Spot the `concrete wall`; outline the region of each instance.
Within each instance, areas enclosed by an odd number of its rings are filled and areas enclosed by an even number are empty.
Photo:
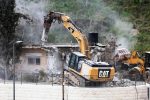
[[[126,87],[108,88],[81,88],[77,87],[65,86],[65,100],[148,100],[147,95],[147,87],[145,86],[137,86],[136,88],[134,87]],[[60,86],[42,85],[25,84],[21,85],[22,84],[16,84],[16,100],[62,100],[62,87]],[[12,84],[0,84],[0,100],[12,100],[13,96],[13,91]]]

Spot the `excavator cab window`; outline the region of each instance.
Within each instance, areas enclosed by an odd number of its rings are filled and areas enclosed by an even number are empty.
[[[80,61],[86,58],[85,55],[82,54],[78,52],[74,53],[72,53],[70,57],[69,66],[71,68],[77,71],[81,71],[77,69],[80,69],[78,68],[79,62]]]
[[[145,53],[145,67],[150,67],[150,52],[146,52],[148,53]]]
[[[76,59],[76,55],[71,54],[69,63],[69,67],[70,67],[74,69]]]

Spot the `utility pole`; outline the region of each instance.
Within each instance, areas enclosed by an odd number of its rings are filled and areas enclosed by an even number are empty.
[[[62,53],[62,100],[64,100],[64,84],[65,86],[64,81],[64,67],[65,55],[66,54]]]
[[[13,100],[15,100],[15,42],[13,45]]]
[[[20,44],[24,42],[22,41],[15,41],[17,42],[13,43],[13,100],[15,100],[15,46],[16,44]]]

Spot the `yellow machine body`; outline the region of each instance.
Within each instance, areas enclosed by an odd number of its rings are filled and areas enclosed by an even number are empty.
[[[136,51],[132,51],[131,56],[127,61],[128,64],[129,62],[129,65],[137,65],[137,66],[133,68],[137,69],[140,73],[141,74],[145,73],[144,60],[143,60],[138,56],[138,52]]]

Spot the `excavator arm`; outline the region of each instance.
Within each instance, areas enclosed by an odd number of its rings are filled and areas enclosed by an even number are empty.
[[[42,38],[41,40],[44,42],[47,40],[47,36],[52,23],[56,21],[58,21],[58,23],[62,23],[64,26],[71,34],[77,41],[79,45],[80,49],[80,52],[85,55],[89,58],[90,58],[89,48],[88,45],[88,41],[86,37],[80,30],[72,21],[73,20],[69,19],[71,18],[62,13],[56,12],[49,12],[49,14],[44,17],[44,26]]]

